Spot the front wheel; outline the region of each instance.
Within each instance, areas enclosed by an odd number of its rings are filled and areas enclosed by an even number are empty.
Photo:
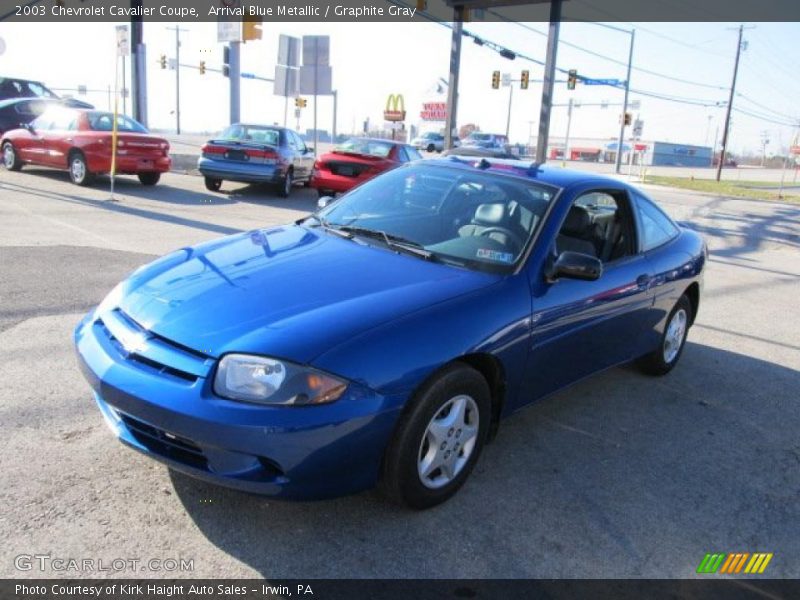
[[[89,169],[84,156],[80,152],[75,152],[70,156],[69,163],[69,173],[71,181],[75,184],[81,186],[89,186],[93,180],[94,175]]]
[[[472,368],[462,364],[453,364],[417,393],[409,410],[402,418],[385,456],[381,479],[381,486],[385,494],[395,502],[416,509],[428,508],[446,501],[463,485],[477,461],[489,431],[491,404],[489,387],[482,375]]]
[[[678,301],[669,316],[658,348],[649,354],[640,359],[639,364],[644,372],[653,375],[664,375],[668,373],[674,368],[682,354],[691,321],[692,311],[692,305],[687,296],[683,295]]]
[[[144,173],[139,173],[138,177],[141,183],[146,186],[154,186],[159,182],[160,178],[160,173],[156,172],[148,172]]]
[[[209,177],[205,177],[205,187],[210,191],[216,192],[220,190],[222,183],[222,179],[215,178]]]
[[[435,145],[433,144],[429,144],[426,149],[427,151],[427,152],[431,153],[435,151]]]
[[[22,164],[17,155],[14,147],[11,142],[6,142],[3,146],[3,163],[5,168],[10,171],[18,171],[22,168]]]

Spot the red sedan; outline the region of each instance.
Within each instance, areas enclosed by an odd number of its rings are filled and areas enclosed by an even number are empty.
[[[68,171],[72,181],[79,185],[89,185],[97,174],[111,172],[113,114],[102,111],[61,107],[53,107],[25,127],[6,132],[0,141],[3,163],[7,170],[19,170],[25,164],[49,167]],[[127,116],[117,115],[117,130],[116,174],[136,174],[143,185],[155,185],[159,180],[160,174],[170,169],[169,144],[165,139],[149,134],[146,128]]]
[[[329,153],[324,154],[316,161],[311,181],[311,187],[317,189],[320,196],[331,195],[345,192],[382,172],[392,169],[404,163],[422,159],[420,153],[413,147],[403,143],[384,139],[354,138],[342,144]]]

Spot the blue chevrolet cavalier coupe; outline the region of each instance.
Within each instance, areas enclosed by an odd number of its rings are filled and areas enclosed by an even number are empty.
[[[81,366],[103,415],[122,442],[191,476],[230,487],[287,498],[307,499],[337,496],[380,485],[391,499],[419,509],[445,501],[463,485],[500,421],[530,403],[598,371],[636,359],[650,374],[663,375],[675,367],[699,307],[706,247],[699,235],[678,225],[639,190],[616,180],[516,161],[451,157],[410,164],[375,178],[294,224],[252,231],[181,249],[136,270],[79,323],[74,335]]]

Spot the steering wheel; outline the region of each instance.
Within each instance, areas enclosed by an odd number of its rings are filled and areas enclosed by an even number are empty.
[[[480,232],[479,237],[488,236],[494,233],[500,233],[508,237],[509,241],[512,242],[516,250],[521,250],[524,244],[517,234],[506,228],[497,226],[491,226]]]

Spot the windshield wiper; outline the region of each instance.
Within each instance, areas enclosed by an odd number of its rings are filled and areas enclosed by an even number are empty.
[[[352,239],[354,234],[339,227],[331,223],[326,219],[316,214],[312,214],[307,217],[301,218],[294,223],[300,224],[310,219],[315,219],[323,229],[341,237],[348,239]]]
[[[388,233],[384,231],[349,225],[343,225],[338,228],[343,231],[358,235],[382,240],[388,247],[398,249],[414,255],[419,256],[427,260],[438,260],[437,255],[426,249],[419,243],[402,237],[397,235]]]

